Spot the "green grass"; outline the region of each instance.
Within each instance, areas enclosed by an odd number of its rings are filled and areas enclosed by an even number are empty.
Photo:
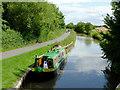
[[[21,54],[7,59],[3,59],[2,62],[2,88],[12,88],[14,87],[14,83],[20,78],[20,75],[21,77],[23,73],[27,70],[28,66],[34,63],[34,56],[36,55],[40,55],[46,52],[52,48],[50,47],[52,47],[57,43],[50,45],[49,45],[35,50]],[[75,32],[71,30],[71,32],[69,36],[64,40],[58,43],[62,44],[60,45],[63,46],[64,46],[72,42],[72,41],[76,39],[76,34]],[[0,62],[1,64],[1,60]]]
[[[59,37],[65,33],[67,31],[65,29],[61,29],[60,31],[59,29],[55,31],[54,32],[49,34],[48,37],[44,37],[46,38],[46,40],[41,42],[41,43],[51,40],[55,39]],[[16,49],[24,47],[29,46],[36,44],[36,41],[31,41],[33,42],[28,42],[27,44],[23,44],[16,47],[2,48],[2,50],[0,50],[0,53],[2,51],[3,52]]]
[[[71,30],[71,32],[69,36],[64,40],[58,43],[62,46],[65,46],[69,44],[70,43],[72,42],[70,41],[75,41],[76,39],[76,32],[73,30]]]

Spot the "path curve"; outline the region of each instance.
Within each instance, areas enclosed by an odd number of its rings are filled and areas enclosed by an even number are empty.
[[[34,45],[21,48],[8,51],[0,53],[1,56],[2,54],[2,58],[0,58],[0,60],[12,57],[23,53],[37,49],[45,46],[50,45],[54,43],[59,42],[65,39],[65,37],[66,39],[69,34],[70,33],[68,33],[66,33],[64,34],[58,38],[57,39],[51,40],[47,42],[36,44]]]

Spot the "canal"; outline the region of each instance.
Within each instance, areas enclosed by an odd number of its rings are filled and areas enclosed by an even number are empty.
[[[72,49],[68,54],[67,61],[66,59],[66,64],[64,66],[63,70],[60,70],[57,76],[52,78],[48,78],[49,76],[48,77],[34,76],[34,75],[27,77],[27,79],[24,83],[23,88],[104,88],[104,85],[105,87],[107,81],[103,72],[103,71],[107,65],[107,60],[101,58],[102,54],[102,52],[98,42],[97,43],[94,39],[87,37],[85,37],[78,35],[77,34],[76,39],[75,45]]]

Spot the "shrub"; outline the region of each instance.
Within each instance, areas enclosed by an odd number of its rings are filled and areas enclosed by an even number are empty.
[[[24,41],[21,34],[19,32],[12,30],[10,28],[5,31],[2,31],[2,48],[3,50],[6,49],[16,48],[22,46],[24,43]]]
[[[91,32],[91,36],[95,39],[102,40],[102,34],[101,34],[98,32]]]

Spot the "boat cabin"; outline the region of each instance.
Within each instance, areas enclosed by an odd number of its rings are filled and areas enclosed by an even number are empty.
[[[35,65],[33,66],[45,69],[52,69],[56,67],[60,64],[62,60],[65,56],[65,50],[63,49],[55,49],[51,51],[50,51],[35,59]]]

